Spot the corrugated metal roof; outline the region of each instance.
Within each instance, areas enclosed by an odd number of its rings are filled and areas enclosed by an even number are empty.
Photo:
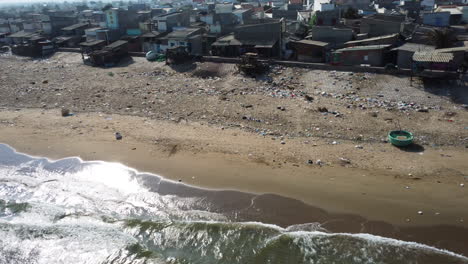
[[[114,42],[109,45],[106,46],[105,49],[111,49],[119,47],[123,45],[125,45],[129,42],[128,41],[122,40],[118,40]]]
[[[396,33],[394,34],[387,35],[376,37],[370,38],[359,40],[349,41],[344,44],[347,44],[362,43],[374,41],[384,39],[389,39],[397,37],[399,34],[400,33]]]
[[[105,42],[105,40],[93,40],[91,41],[83,42],[78,45],[83,46],[90,47],[92,46],[99,45]]]
[[[428,51],[432,51],[436,49],[434,48],[436,47],[427,45],[414,43],[406,43],[401,46],[393,49],[391,50],[400,50],[413,52]]]
[[[458,47],[450,48],[438,49],[434,50],[434,52],[443,53],[455,52],[460,51],[466,51],[464,52],[468,51],[468,47],[464,46],[465,47]]]
[[[190,34],[197,32],[195,31],[200,31],[200,28],[184,28],[186,29],[176,30],[168,34],[167,37],[169,39],[182,39],[186,38],[190,36]]]
[[[10,35],[9,37],[12,38],[29,38],[40,34],[36,33],[38,32],[27,32],[23,30],[21,31],[20,31]]]
[[[295,43],[299,43],[302,44],[318,46],[325,47],[329,45],[329,43],[320,41],[308,40],[304,39],[304,40],[295,41]]]
[[[75,24],[67,27],[62,28],[62,30],[67,31],[75,30],[83,27],[89,26],[89,24],[87,23],[77,23],[79,24]]]
[[[450,12],[451,15],[463,15],[463,12],[456,7],[449,7],[451,8],[445,7],[440,7],[436,9],[436,13],[439,12]]]
[[[447,63],[453,60],[454,56],[450,53],[442,53],[436,52],[432,51],[434,52],[415,52],[413,56],[413,60],[416,62],[430,62],[443,63]]]
[[[239,46],[243,44],[239,41],[240,40],[235,39],[234,35],[232,34],[225,36],[220,38],[215,42],[211,45],[214,46]]]
[[[336,52],[352,51],[365,50],[375,50],[384,49],[389,47],[392,45],[370,45],[368,46],[357,46],[340,49],[336,50]]]

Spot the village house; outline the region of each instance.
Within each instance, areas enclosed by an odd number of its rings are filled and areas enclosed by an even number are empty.
[[[295,59],[299,61],[308,62],[323,63],[328,62],[331,45],[328,43],[319,41],[307,40],[302,40],[298,41],[295,41],[291,43],[294,48],[295,54]]]
[[[6,33],[0,33],[0,45],[9,44],[10,44],[10,39],[6,37],[9,35]]]
[[[298,11],[302,10],[303,8],[302,4],[285,4],[283,5],[278,7],[274,7],[272,10],[272,18],[275,19],[283,19],[281,18],[288,20],[297,20],[297,17]]]
[[[13,33],[15,32],[12,32],[10,26],[9,22],[5,21],[5,22],[0,23],[0,33]]]
[[[392,50],[392,51],[397,52],[396,58],[396,64],[399,68],[410,69],[411,69],[412,65],[412,58],[415,52],[423,52],[432,51],[436,49],[434,48],[436,47],[427,45],[414,43],[406,43],[401,46],[393,49]]]
[[[94,51],[100,50],[106,46],[106,41],[102,40],[93,40],[89,41],[83,42],[79,44],[80,48],[80,52],[82,56],[83,61],[85,61],[85,55],[87,56]]]
[[[9,42],[13,44],[18,44],[29,41],[30,40],[35,37],[39,37],[40,36],[40,32],[39,31],[29,32],[23,30],[7,36]]]
[[[332,44],[335,48],[336,47],[342,46],[343,43],[350,41],[354,38],[354,33],[352,29],[346,28],[337,28],[329,26],[314,26],[311,31],[311,35],[306,37],[308,39],[325,42]]]
[[[92,26],[88,23],[79,23],[63,28],[62,31],[62,35],[58,37],[55,38],[54,41],[58,46],[74,47],[76,46],[83,41],[83,37],[85,34],[85,30],[91,27]]]
[[[374,37],[392,34],[396,33],[400,33],[402,29],[402,23],[405,22],[405,15],[390,15],[376,14],[374,15],[368,16],[361,18],[360,33],[367,33],[369,37]]]
[[[450,48],[438,49],[434,50],[434,52],[441,53],[448,53],[452,54],[454,58],[453,58],[452,62],[456,68],[457,68],[461,66],[467,67],[468,65],[468,49],[467,45],[462,47],[456,47]]]
[[[372,45],[370,46],[357,46],[351,47],[335,50],[332,54],[332,64],[337,65],[352,66],[356,65],[379,66],[384,66],[386,54],[390,45]]]
[[[110,66],[114,65],[120,61],[124,57],[128,55],[128,45],[127,41],[121,40],[112,43],[106,46],[100,50],[96,50],[90,53],[89,54],[89,59],[92,64],[96,66]]]
[[[157,31],[160,32],[169,32],[173,31],[174,28],[179,27],[188,27],[190,24],[190,17],[188,13],[182,12],[175,12],[171,13],[160,15],[152,19],[154,20],[156,25],[157,25]]]
[[[336,26],[339,22],[340,14],[340,10],[336,9],[330,9],[332,10],[315,11],[312,15],[314,20],[313,21],[316,26]]]
[[[467,11],[467,7],[451,5],[449,6],[440,5],[433,11],[436,12],[448,12],[450,13],[449,20],[449,24],[452,25],[457,25],[467,21],[468,18],[466,13]]]
[[[376,45],[381,45],[388,44],[394,46],[392,45],[398,44],[396,43],[400,41],[400,35],[401,34],[397,33],[396,34],[392,34],[384,36],[375,37],[373,38],[369,38],[358,40],[349,41],[345,43],[344,44],[345,47],[359,46]]]
[[[200,28],[186,28],[184,29],[176,30],[161,38],[167,40],[167,46],[161,45],[159,49],[163,52],[169,48],[184,47],[186,51],[190,54],[195,55],[202,55],[202,35],[204,32],[204,30]]]
[[[127,41],[128,51],[131,52],[141,52],[142,50],[142,45],[140,36],[130,35],[125,35],[120,38],[120,40],[122,40]]]
[[[39,35],[34,35],[20,43],[15,45],[11,49],[12,53],[18,55],[22,56],[35,57],[39,57],[46,56],[53,53],[55,50],[52,42],[48,40],[44,37]]]
[[[371,0],[336,0],[336,5],[340,6],[343,9],[347,9],[348,7],[352,7],[358,9],[366,8],[367,7],[371,4]]]
[[[281,42],[283,33],[282,28],[283,21],[272,21],[274,22],[257,23],[259,24],[242,25],[235,28],[234,33],[228,35],[220,38],[211,45],[212,49],[211,51],[212,55],[221,56],[238,56],[248,52],[253,52],[258,54],[263,57],[278,57],[281,53]]]
[[[248,23],[252,18],[252,16],[254,13],[253,9],[237,9],[239,10],[235,10],[232,14],[237,18],[237,23],[242,25]]]
[[[118,32],[120,36],[125,35],[140,35],[141,33],[139,26],[139,22],[140,22],[138,13],[135,11],[126,10],[117,8],[110,8],[105,11],[107,28],[111,31]]]
[[[453,71],[457,69],[456,65],[452,62],[454,57],[452,53],[441,53],[434,51],[420,51],[415,52],[412,59],[413,63],[412,70],[413,68],[415,73],[424,74],[424,71]]]
[[[424,25],[440,27],[448,27],[450,24],[450,12],[425,12],[427,13],[423,13],[422,22]]]
[[[50,12],[52,13],[42,15],[41,18],[41,25],[42,30],[44,33],[53,37],[57,36],[61,34],[61,30],[64,28],[75,24],[79,22],[77,16],[73,15],[64,14],[56,12]]]
[[[153,32],[148,32],[142,35],[141,36],[142,51],[145,52],[153,51],[158,53],[162,53],[161,45],[167,48],[167,39],[161,39],[169,33],[166,32],[162,33],[155,31],[151,31]]]

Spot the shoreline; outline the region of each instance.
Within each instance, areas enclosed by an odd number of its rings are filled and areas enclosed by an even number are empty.
[[[324,166],[306,164],[301,157],[301,153],[293,153],[296,160],[292,159],[290,151],[279,152],[284,148],[299,149],[293,139],[284,145],[269,146],[270,139],[265,139],[237,129],[220,129],[195,123],[181,124],[132,116],[109,115],[100,113],[78,113],[74,116],[64,118],[59,115],[59,110],[25,109],[18,111],[4,110],[0,112],[0,142],[11,146],[20,152],[54,159],[77,156],[85,160],[100,160],[120,163],[135,169],[160,175],[165,178],[204,188],[220,190],[235,190],[257,194],[272,193],[299,200],[313,206],[334,213],[356,214],[374,221],[382,221],[401,226],[425,226],[448,225],[468,228],[467,196],[466,187],[461,187],[462,176],[447,175],[443,176],[421,176],[431,172],[414,170],[413,175],[419,175],[419,179],[408,178],[405,171],[386,170],[379,168],[369,169],[364,166],[344,166],[333,160],[324,159]],[[447,148],[441,152],[453,157],[444,161],[455,171],[466,171],[463,161],[466,154],[463,149]],[[416,153],[401,153],[401,160],[413,155],[430,164],[435,156],[440,159],[440,150],[426,149],[423,156]],[[320,152],[326,157],[327,146],[316,146],[313,151]],[[123,138],[120,142],[113,137],[116,131],[122,132]],[[351,143],[340,143],[339,149],[347,148],[354,149]],[[394,155],[384,151],[383,158]],[[379,146],[366,146],[378,150]],[[418,215],[417,211],[423,211],[424,215]],[[272,163],[273,157],[278,162]]]
[[[248,226],[256,226],[260,229],[265,228],[274,228],[284,234],[289,233],[293,235],[297,231],[320,236],[343,236],[349,239],[359,238],[365,240],[382,242],[382,246],[390,246],[396,243],[404,250],[411,248],[418,250],[428,250],[436,255],[432,257],[426,257],[422,256],[421,260],[425,263],[441,263],[442,259],[449,256],[454,257],[453,263],[464,263],[467,259],[466,239],[468,235],[468,229],[459,227],[447,226],[415,227],[401,227],[378,221],[371,221],[357,215],[345,214],[334,214],[293,199],[271,194],[254,194],[236,191],[210,190],[184,184],[162,178],[158,175],[150,175],[135,171],[132,180],[136,179],[139,185],[155,195],[168,195],[182,200],[186,197],[203,203],[194,206],[203,212],[223,215],[227,219],[222,221],[202,220],[186,221],[182,219],[182,223],[197,223],[228,227],[233,225]],[[102,161],[103,164],[91,164],[75,157],[67,158],[63,160],[50,160],[44,161],[43,157],[29,156],[37,166],[36,160],[48,168],[44,169],[54,175],[54,167],[62,171],[75,166],[108,166],[116,168],[112,165]],[[0,156],[7,158],[7,164],[14,166],[10,169],[21,169],[29,163],[29,158],[24,159],[22,155],[7,145],[0,144]],[[135,226],[157,224],[159,220],[132,218],[124,219],[119,221],[132,221]],[[135,170],[132,168],[118,166],[117,175],[120,171]],[[17,157],[20,162],[15,164]],[[72,172],[71,177],[76,180]],[[23,166],[14,168],[19,164]],[[90,184],[85,181],[83,185]],[[45,174],[46,180],[49,173]],[[87,187],[93,189],[92,185]],[[74,196],[73,192],[68,194]],[[451,240],[447,241],[448,236]]]

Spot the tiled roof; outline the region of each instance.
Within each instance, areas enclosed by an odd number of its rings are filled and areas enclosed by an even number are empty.
[[[450,62],[454,58],[453,54],[449,53],[428,52],[415,52],[413,56],[413,60],[416,62],[431,62],[442,63],[446,63]]]

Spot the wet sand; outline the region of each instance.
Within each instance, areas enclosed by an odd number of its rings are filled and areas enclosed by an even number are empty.
[[[232,214],[235,220],[253,220],[285,226],[310,222],[319,222],[331,232],[364,232],[411,241],[420,242],[468,255],[468,215],[467,188],[459,186],[464,179],[459,171],[466,171],[466,151],[457,148],[435,149],[426,149],[423,155],[416,153],[401,153],[394,161],[399,160],[416,163],[411,172],[420,178],[410,177],[396,166],[391,170],[381,169],[382,164],[375,164],[375,170],[372,165],[351,167],[332,163],[324,166],[309,165],[288,159],[282,152],[292,153],[299,143],[290,140],[286,146],[269,146],[271,141],[234,129],[225,130],[196,124],[179,124],[149,120],[145,118],[94,113],[80,114],[75,117],[63,118],[58,115],[58,110],[47,111],[33,109],[17,111],[0,111],[0,142],[9,144],[20,152],[57,159],[72,156],[79,156],[85,160],[100,160],[119,162],[142,171],[152,172],[169,179],[197,186],[221,190],[236,190],[243,191],[213,191],[208,195],[221,211]],[[380,159],[391,159],[397,150],[378,145],[366,145],[367,155],[381,155]],[[346,149],[354,149],[353,142],[348,142],[329,150],[330,146],[319,146],[314,150],[326,157],[328,152],[344,152],[353,157]],[[166,188],[166,192],[193,194],[191,190],[177,184],[175,189]],[[124,139],[116,142],[113,134],[116,130],[123,133]],[[254,196],[254,205],[251,210],[235,211],[251,203]],[[447,168],[443,174],[435,172],[438,168]],[[452,157],[444,160],[440,153]],[[423,215],[418,215],[417,211],[423,211]],[[385,153],[379,148],[387,148]]]
[[[407,241],[417,242],[468,256],[468,228],[447,225],[425,226],[401,226],[382,221],[373,221],[355,214],[349,214],[331,213],[320,208],[309,205],[301,201],[274,194],[263,194],[257,195],[234,191],[213,191],[200,189],[172,182],[161,185],[159,193],[191,197],[198,196],[206,197],[206,202],[214,205],[214,210],[230,216],[233,221],[256,221],[264,223],[274,224],[285,227],[307,223],[320,223],[320,227],[329,232],[338,233],[365,233]]]

